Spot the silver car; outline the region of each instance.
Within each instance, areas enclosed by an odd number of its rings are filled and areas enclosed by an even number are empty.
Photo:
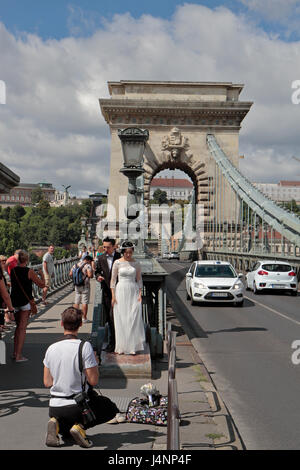
[[[229,262],[219,261],[197,261],[192,264],[186,276],[186,284],[187,300],[191,299],[191,304],[194,305],[199,302],[226,302],[233,303],[237,306],[242,306],[244,301],[244,284],[242,281],[243,274],[238,275],[233,267]]]
[[[298,285],[297,274],[293,267],[287,262],[267,260],[260,260],[255,263],[250,272],[247,273],[246,278],[246,283],[247,289],[253,290],[256,295],[266,289],[276,291],[282,290],[289,292],[294,296],[297,296]]]

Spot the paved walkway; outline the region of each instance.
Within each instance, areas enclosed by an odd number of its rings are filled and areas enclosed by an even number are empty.
[[[43,387],[43,360],[45,352],[49,345],[61,337],[60,315],[63,310],[73,303],[74,294],[70,286],[49,298],[50,304],[45,308],[40,307],[37,317],[29,323],[23,354],[30,359],[25,363],[15,363],[11,358],[12,350],[13,332],[6,334],[4,339],[7,345],[7,365],[0,365],[0,450],[53,450],[45,447],[45,436],[48,414],[49,391]],[[242,449],[242,445],[220,396],[215,389],[200,359],[178,321],[170,306],[168,306],[168,317],[177,333],[177,362],[176,377],[178,386],[179,404],[182,420],[180,428],[180,442],[182,450]],[[129,451],[150,450],[165,450],[167,441],[167,427],[126,423],[104,424],[89,430],[88,434],[92,441],[96,450],[125,450]],[[101,377],[101,366],[99,387],[103,394],[115,400],[121,412],[125,412],[129,400],[139,395],[140,387],[150,379],[137,379]],[[167,359],[166,355],[161,359],[153,362],[151,381],[163,395],[167,395]],[[78,336],[84,340],[90,337],[92,322],[83,325]],[[77,450],[81,448],[72,443],[62,445],[61,450]],[[89,306],[89,319],[92,320],[93,305]]]

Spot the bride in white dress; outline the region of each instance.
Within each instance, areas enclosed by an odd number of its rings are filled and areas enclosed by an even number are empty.
[[[122,258],[114,262],[112,270],[111,282],[112,302],[114,319],[116,343],[115,348],[115,352],[119,354],[134,354],[138,351],[144,350],[145,336],[144,324],[142,314],[142,285],[141,264],[133,259],[134,245],[130,242],[124,242],[121,247]]]

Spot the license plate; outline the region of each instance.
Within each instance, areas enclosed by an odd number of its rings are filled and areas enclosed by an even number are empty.
[[[227,295],[229,294],[225,293],[219,292],[221,293],[212,293],[211,296],[214,297],[227,297]]]
[[[273,283],[272,288],[284,288],[287,286],[280,284],[274,284]]]

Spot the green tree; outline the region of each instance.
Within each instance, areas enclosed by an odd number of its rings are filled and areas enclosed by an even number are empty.
[[[298,203],[293,199],[291,201],[285,202],[283,203],[283,207],[286,209],[291,210],[289,211],[296,213],[297,215],[300,211],[300,207],[296,204]]]
[[[168,202],[167,194],[166,191],[162,191],[162,190],[158,188],[158,190],[157,188],[153,194],[153,197],[154,203],[159,204],[161,204],[160,205]]]
[[[0,219],[0,254],[4,254],[6,256],[10,256],[18,249],[22,248],[27,249],[27,245],[24,239],[23,233],[18,224],[14,222],[10,222],[2,219]]]
[[[2,212],[1,216],[3,219],[8,221],[10,217],[11,208],[9,207],[5,207]]]
[[[39,201],[35,209],[36,209],[36,213],[40,216],[45,218],[48,217],[50,209],[50,205],[49,202],[44,199],[43,199]]]
[[[37,204],[44,199],[44,193],[41,187],[36,187],[38,188],[33,189],[31,195],[32,204]]]
[[[57,247],[63,247],[67,245],[72,245],[76,246],[81,234],[81,216],[89,216],[91,207],[91,200],[86,200],[83,205],[62,206],[57,208],[51,207],[46,200],[42,199],[33,207],[24,208],[21,206],[9,207],[0,211],[0,247],[2,254],[9,255],[13,253],[15,249],[21,248],[28,249],[33,245],[48,245],[52,243]]]
[[[90,215],[92,205],[92,201],[89,199],[85,199],[87,200],[83,200],[81,206],[79,206],[83,216],[89,217]]]
[[[17,206],[12,207],[9,216],[9,221],[14,222],[15,222],[18,224],[19,224],[26,213],[25,209],[21,205],[17,205]]]

